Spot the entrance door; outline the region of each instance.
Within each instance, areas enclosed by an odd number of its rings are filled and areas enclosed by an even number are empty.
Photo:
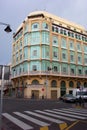
[[[39,99],[39,90],[32,90],[32,95],[34,99]]]
[[[51,93],[51,99],[57,99],[57,90],[52,90]]]
[[[66,95],[66,85],[65,81],[61,81],[61,83],[60,94],[62,97],[65,93]]]

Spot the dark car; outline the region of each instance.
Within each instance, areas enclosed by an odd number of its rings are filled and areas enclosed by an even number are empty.
[[[76,98],[71,94],[66,94],[62,96],[61,99],[65,102],[70,102],[74,103],[76,100]]]

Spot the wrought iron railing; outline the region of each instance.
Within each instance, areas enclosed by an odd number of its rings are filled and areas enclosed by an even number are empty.
[[[63,77],[61,76],[66,77],[74,77],[83,78],[87,78],[87,75],[85,74],[76,74],[68,72],[63,72],[49,71],[27,71],[29,72],[24,72],[17,74],[12,75],[11,78],[11,79],[24,76],[35,76],[36,74],[36,76],[40,75],[47,76],[45,75],[50,76],[59,76]]]

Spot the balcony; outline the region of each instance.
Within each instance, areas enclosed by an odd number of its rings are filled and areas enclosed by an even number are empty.
[[[75,74],[68,72],[63,72],[49,71],[30,71],[26,72],[22,72],[18,74],[13,73],[15,74],[12,76],[11,75],[11,79],[18,78],[19,77],[21,77],[32,76],[30,77],[35,76],[49,76],[62,77],[66,77],[79,78],[87,78],[87,75],[83,74],[85,75],[81,74]]]

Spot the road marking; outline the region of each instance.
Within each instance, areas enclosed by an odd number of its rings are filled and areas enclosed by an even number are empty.
[[[67,126],[67,124],[65,123],[61,124],[59,124],[59,126],[60,130],[64,130]]]
[[[71,113],[70,115],[66,113],[68,113],[68,111],[64,112],[63,110],[56,109],[52,109],[55,110],[58,112],[59,112],[60,115],[63,115],[76,118],[81,119],[87,119],[85,117],[73,115]]]
[[[19,112],[15,112],[13,113],[25,119],[29,120],[29,121],[34,123],[40,126],[49,126],[50,124],[43,122],[39,120],[26,115]]]
[[[70,110],[66,111],[68,110],[63,110],[63,112],[66,112],[70,114],[76,114],[74,115],[78,114],[83,116],[87,116],[86,114],[82,113],[78,113],[75,111],[68,111]]]
[[[33,129],[33,127],[29,125],[28,125],[22,121],[21,121],[7,113],[3,113],[2,115],[6,118],[8,119],[15,124],[24,130],[29,130]]]
[[[49,117],[39,114],[29,111],[25,111],[25,113],[26,113],[39,117],[47,120],[53,122],[60,124],[60,123],[64,123],[64,121],[59,120],[51,118],[52,117]]]
[[[50,129],[46,126],[44,127],[40,127],[40,130],[48,130]]]
[[[78,120],[65,129],[66,130],[68,130],[74,126],[80,121]]]
[[[86,113],[87,115],[87,110],[83,109],[79,109],[75,108],[77,109],[73,108],[69,108],[71,109],[67,109],[71,111],[72,110],[77,112]],[[63,108],[63,110],[64,110],[64,109]]]
[[[52,110],[45,110],[45,111],[53,113],[56,113],[54,114],[49,114],[49,115],[63,119],[71,121],[75,121],[77,119],[73,119],[71,118],[58,115],[54,115],[59,113]]]

